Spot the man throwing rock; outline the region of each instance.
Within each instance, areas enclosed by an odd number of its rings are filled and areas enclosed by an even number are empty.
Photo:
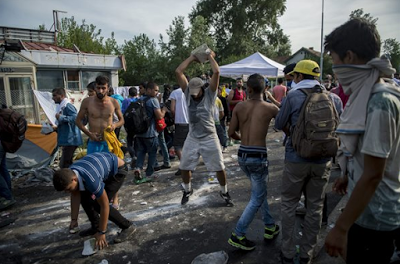
[[[184,189],[181,204],[183,205],[187,203],[193,191],[191,184],[191,171],[195,170],[201,154],[208,171],[216,173],[221,189],[220,195],[225,201],[227,206],[234,206],[227,189],[226,179],[226,175],[221,148],[214,124],[213,114],[219,81],[219,67],[214,58],[215,53],[211,51],[208,55],[208,59],[210,62],[213,73],[209,86],[205,89],[204,82],[199,78],[192,78],[189,83],[183,72],[193,61],[198,61],[196,57],[192,55],[182,62],[176,70],[177,80],[185,95],[188,108],[189,118],[189,132],[184,144],[182,151],[182,158],[180,164],[180,169],[182,173],[183,187]]]

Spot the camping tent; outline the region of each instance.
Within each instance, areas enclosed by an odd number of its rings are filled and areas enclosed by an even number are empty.
[[[252,55],[239,61],[226,65],[220,67],[220,75],[224,77],[229,77],[234,78],[246,76],[256,73],[263,75],[265,77],[271,77],[284,76],[283,70],[285,66],[274,61],[270,59],[258,52],[257,52]]]
[[[28,128],[25,134],[25,139],[22,144],[21,148],[15,153],[7,153],[7,168],[11,171],[15,171],[24,174],[30,171],[33,171],[39,168],[46,167],[51,164],[54,158],[57,147],[57,134],[53,133],[46,135],[41,134],[41,125],[32,124],[28,124]]]

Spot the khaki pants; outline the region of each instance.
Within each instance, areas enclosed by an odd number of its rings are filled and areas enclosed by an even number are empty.
[[[302,238],[300,242],[300,258],[312,258],[313,250],[316,244],[321,225],[322,215],[322,211],[326,187],[327,187],[330,175],[331,161],[322,164],[310,163],[295,163],[285,162],[285,166],[282,181],[282,203],[281,207],[282,223],[282,252],[285,257],[292,258],[296,255],[295,240],[295,217],[296,208],[301,197],[303,190],[307,193],[306,197],[307,209],[302,232]]]

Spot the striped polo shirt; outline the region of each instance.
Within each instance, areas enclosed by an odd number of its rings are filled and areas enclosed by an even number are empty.
[[[96,153],[90,154],[75,162],[69,168],[76,173],[79,180],[79,183],[83,183],[83,186],[79,186],[80,190],[83,190],[83,188],[93,194],[98,198],[103,194],[104,186],[104,181],[108,179],[108,177],[113,176],[117,173],[118,169],[118,159],[115,155],[111,153],[98,152]]]

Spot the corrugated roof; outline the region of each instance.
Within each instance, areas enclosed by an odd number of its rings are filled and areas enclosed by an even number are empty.
[[[22,42],[26,50],[39,50],[48,51],[65,52],[76,53],[73,49],[65,48],[57,46],[53,44],[42,43],[34,42]]]

